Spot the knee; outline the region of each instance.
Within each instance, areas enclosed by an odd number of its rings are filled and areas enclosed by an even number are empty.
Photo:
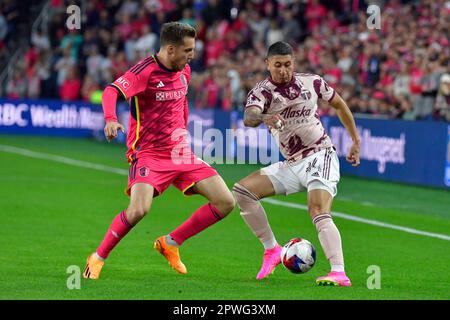
[[[231,189],[231,193],[233,194],[233,198],[235,202],[236,202],[239,207],[240,205],[239,203],[240,199],[239,194],[236,190],[236,186],[240,186],[239,185],[238,183],[235,183],[233,187],[233,189]]]
[[[241,217],[245,218],[245,216],[252,215],[256,208],[260,207],[260,199],[254,194],[242,185],[238,183],[236,183],[233,188],[233,193],[240,209],[240,213]]]
[[[212,204],[222,213],[223,217],[227,216],[230,212],[231,213],[234,208],[236,204],[236,202],[231,192],[228,192],[228,193],[215,203]]]
[[[226,211],[225,215],[227,215],[233,210],[236,205],[236,203],[235,199],[231,193],[230,191],[229,193],[225,199],[223,201],[223,206],[225,213]]]
[[[127,218],[129,223],[133,225],[134,225],[142,219],[147,213],[149,209],[149,207],[144,205],[131,205],[133,206],[129,206],[126,212]]]
[[[232,189],[232,193],[236,202],[240,207],[240,204],[242,196],[239,190],[239,189],[243,187],[238,183],[235,183]]]
[[[254,203],[259,201],[259,198],[245,187],[239,183],[235,183],[232,190],[234,196],[240,208],[241,206],[241,209],[244,204],[244,207],[246,203]]]
[[[311,217],[312,218],[320,214],[326,213],[327,210],[325,208],[322,204],[318,203],[308,204],[308,210]]]

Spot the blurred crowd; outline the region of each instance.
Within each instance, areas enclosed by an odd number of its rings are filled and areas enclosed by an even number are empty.
[[[37,28],[31,35],[29,48],[6,83],[6,96],[13,99],[26,98],[54,98],[100,102],[102,89],[141,59],[156,52],[159,47],[159,33],[161,25],[168,21],[182,21],[197,28],[196,57],[191,63],[192,75],[188,97],[191,109],[218,108],[225,110],[242,110],[249,90],[259,81],[267,77],[265,58],[267,47],[278,40],[287,41],[295,48],[296,71],[319,74],[342,96],[354,113],[383,117],[405,119],[432,119],[450,121],[450,1],[440,0],[400,1],[378,1],[381,14],[380,28],[368,28],[367,2],[355,0],[322,1],[316,0],[231,0],[227,1],[211,0],[172,1],[168,0],[87,0],[82,12],[81,29],[70,31],[66,26],[68,0],[51,0],[49,32]],[[6,20],[4,8],[0,4],[0,43],[11,31]],[[327,102],[321,102],[321,114],[333,115],[334,111]]]

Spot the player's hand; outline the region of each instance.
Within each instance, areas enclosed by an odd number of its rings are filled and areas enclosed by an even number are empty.
[[[360,163],[360,143],[358,142],[354,142],[351,147],[349,152],[346,158],[347,161],[353,165],[351,166],[358,166]]]
[[[271,115],[267,115],[265,118],[264,116],[264,122],[269,129],[269,130],[273,128],[282,131],[283,129],[285,124],[285,120],[283,118],[280,114],[275,114]]]
[[[104,133],[107,140],[109,142],[113,139],[117,137],[117,134],[118,130],[121,130],[123,134],[125,131],[125,130],[124,126],[116,121],[108,121],[105,126],[104,129]]]

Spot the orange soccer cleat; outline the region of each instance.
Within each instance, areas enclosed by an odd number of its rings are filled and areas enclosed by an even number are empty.
[[[96,257],[95,252],[88,257],[87,262],[85,269],[83,273],[83,277],[89,279],[98,279],[100,275],[101,270],[105,262],[101,260]]]
[[[170,266],[178,272],[178,273],[182,274],[186,274],[187,270],[185,266],[180,259],[180,257],[178,247],[174,246],[168,245],[165,239],[165,236],[160,236],[162,237],[157,238],[154,243],[154,248],[166,258]]]

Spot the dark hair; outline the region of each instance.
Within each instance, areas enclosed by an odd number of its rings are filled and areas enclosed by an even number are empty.
[[[161,31],[160,38],[160,43],[161,47],[169,44],[176,45],[180,45],[184,43],[184,37],[196,38],[196,30],[191,26],[187,24],[178,22],[169,22],[163,24]]]
[[[289,43],[281,41],[279,41],[273,44],[268,48],[267,57],[268,58],[275,55],[292,55],[294,54],[292,46]]]

